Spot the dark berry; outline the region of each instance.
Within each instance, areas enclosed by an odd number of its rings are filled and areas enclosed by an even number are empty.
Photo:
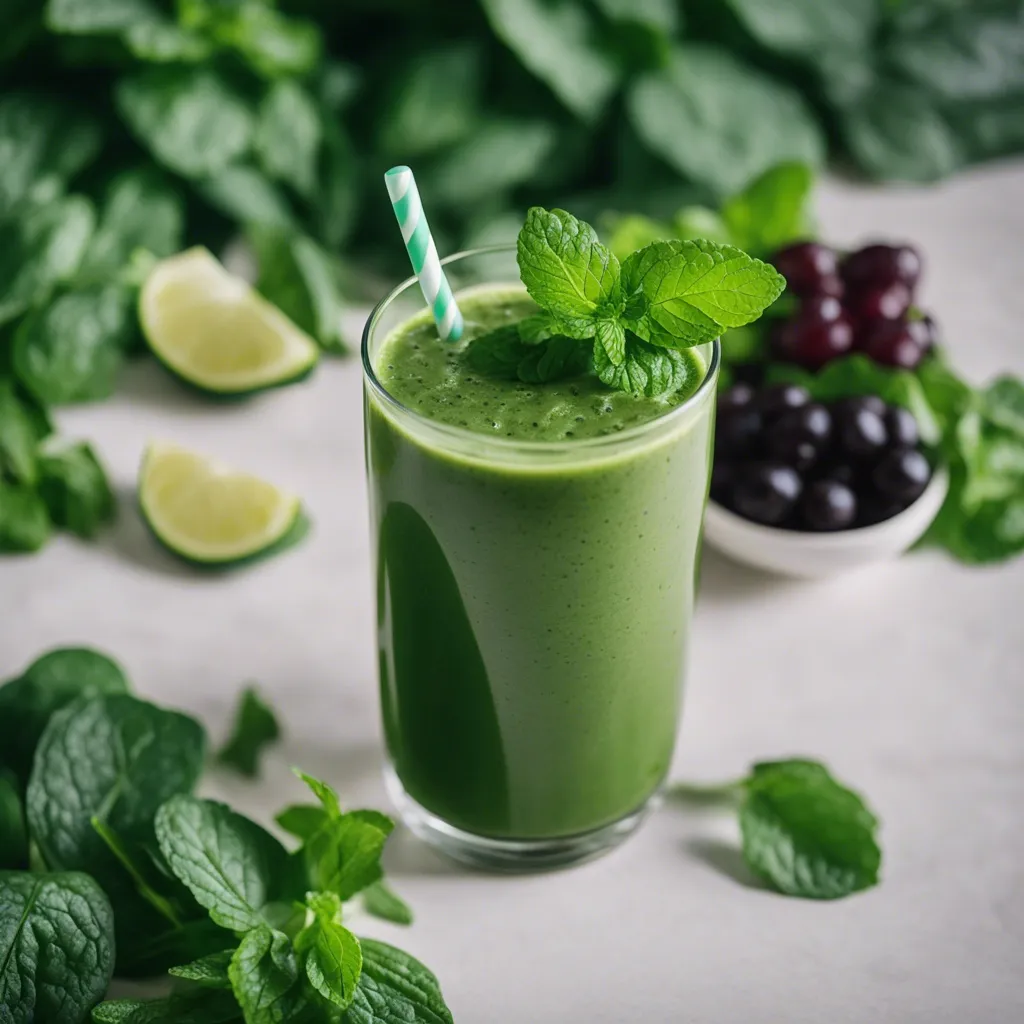
[[[862,326],[858,339],[858,347],[876,362],[882,365],[914,370],[924,356],[924,350],[915,338],[908,325],[900,321],[882,320],[873,320]]]
[[[716,456],[734,460],[746,457],[756,452],[759,444],[762,427],[761,414],[749,406],[725,411],[717,420],[715,438],[715,448]]]
[[[817,294],[806,298],[801,304],[798,316],[802,319],[808,321],[830,322],[839,319],[843,313],[843,307],[838,298],[830,295]]]
[[[885,421],[889,432],[890,444],[899,447],[914,448],[919,444],[920,436],[917,422],[914,416],[908,409],[898,406],[890,406],[886,412]]]
[[[838,430],[840,447],[844,453],[855,458],[868,458],[876,455],[884,449],[888,442],[888,432],[883,416],[873,409],[860,406],[839,417]]]
[[[713,499],[723,505],[731,505],[732,488],[735,477],[735,468],[733,464],[717,459],[714,463],[711,477],[710,492]]]
[[[813,403],[785,412],[766,431],[766,442],[769,453],[778,460],[801,470],[809,468],[826,448],[832,434],[832,418],[828,410],[820,404]]]
[[[872,478],[881,495],[907,503],[914,501],[923,493],[931,477],[931,467],[926,457],[919,451],[909,448],[897,448],[885,455],[875,468]]]
[[[848,463],[836,463],[824,469],[820,474],[819,479],[833,481],[842,484],[849,488],[854,489],[858,483],[859,475],[856,469]]]
[[[822,296],[830,296],[841,299],[845,292],[845,286],[841,278],[836,274],[831,274],[820,278],[816,290],[814,294]]]
[[[930,315],[926,314],[919,318],[908,319],[906,326],[909,333],[917,343],[925,354],[933,350],[938,342],[938,331],[936,323]]]
[[[786,278],[788,288],[797,295],[804,296],[822,293],[822,283],[836,278],[838,265],[836,254],[831,248],[815,242],[800,242],[777,251],[771,261],[779,272]]]
[[[754,388],[747,383],[737,383],[725,391],[719,394],[717,400],[717,411],[720,416],[727,411],[744,407],[750,404],[755,394]]]
[[[800,502],[800,517],[803,524],[812,531],[832,531],[845,529],[852,525],[857,515],[857,500],[852,490],[847,486],[835,480],[819,480],[808,487]]]
[[[799,408],[808,404],[811,398],[810,394],[804,387],[795,384],[780,383],[766,386],[757,394],[754,404],[767,421],[789,410]]]
[[[861,395],[839,399],[831,405],[835,417],[839,420],[852,415],[862,409],[867,409],[881,417],[885,417],[889,408],[885,402],[877,395]]]
[[[873,525],[890,519],[901,512],[907,507],[906,503],[872,492],[859,499],[859,525],[864,526]]]
[[[790,361],[811,369],[818,369],[833,359],[848,353],[853,346],[853,326],[845,314],[832,321],[823,321],[814,316],[806,318],[799,314],[798,317],[782,325],[774,335],[773,342],[777,357],[785,361]]]
[[[841,270],[842,276],[848,288],[859,289],[871,286],[884,287],[899,281],[913,291],[921,274],[922,261],[916,250],[908,245],[894,246],[882,244],[872,244],[857,250],[844,260]]]
[[[868,321],[880,319],[887,320],[896,320],[904,316],[911,304],[911,293],[907,286],[898,281],[887,286],[867,288],[854,294],[847,302],[847,306],[860,321]]]
[[[765,462],[751,464],[738,468],[733,489],[733,506],[740,515],[751,520],[768,525],[778,525],[788,517],[800,496],[802,488],[800,476],[793,468],[776,463]]]

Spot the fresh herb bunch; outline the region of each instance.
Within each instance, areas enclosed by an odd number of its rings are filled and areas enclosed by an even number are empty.
[[[676,785],[669,793],[683,802],[721,802],[737,806],[744,861],[755,876],[784,895],[821,900],[839,899],[878,884],[882,855],[877,840],[878,820],[859,795],[836,780],[821,762],[799,758],[756,763],[745,778],[719,786]]]
[[[599,239],[593,227],[564,211],[533,207],[518,237],[517,255],[522,281],[541,312],[473,340],[467,350],[467,358],[476,369],[539,383],[582,371],[591,361],[595,372],[608,387],[649,398],[676,392],[687,382],[687,364],[679,351],[713,340],[725,330],[751,323],[780,295],[786,283],[775,269],[735,247],[705,240],[651,242],[620,261]]]
[[[367,911],[403,925],[412,921],[408,906],[384,884],[380,858],[394,822],[376,810],[344,811],[330,786],[300,772],[317,802],[289,807],[278,816],[279,825],[299,841],[291,851],[260,826],[220,803],[193,796],[205,760],[206,736],[198,721],[131,696],[125,674],[112,659],[89,649],[60,649],[43,656],[0,690],[0,945],[9,952],[0,965],[0,1003],[12,1023],[82,1024],[90,1017],[95,1024],[290,1024],[409,1024],[443,1024],[452,1020],[435,977],[410,955],[381,942],[357,938],[345,925],[346,904],[358,896]],[[273,715],[250,691],[242,700],[226,757],[248,768],[273,738],[267,722]],[[113,974],[143,976],[170,970],[171,993],[158,1000],[117,999],[101,1003]]]

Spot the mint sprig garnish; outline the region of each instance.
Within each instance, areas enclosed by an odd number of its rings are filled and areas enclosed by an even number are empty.
[[[594,371],[606,385],[635,395],[655,397],[677,390],[687,380],[679,351],[711,340],[727,329],[751,323],[781,294],[786,282],[773,268],[735,247],[705,240],[650,243],[630,255],[621,265],[590,225],[562,210],[530,209],[517,241],[517,257],[523,283],[542,311],[517,324],[517,333],[506,327],[476,340],[470,347],[470,362],[482,371],[539,383],[579,371],[592,358]],[[528,355],[517,343],[527,346],[547,346],[545,353]]]
[[[737,804],[744,860],[751,872],[782,894],[811,899],[837,899],[871,887],[878,883],[882,857],[876,835],[879,822],[862,797],[835,779],[824,764],[806,758],[756,763],[747,778],[722,786],[677,786],[673,792],[680,798],[705,802],[710,797]]]

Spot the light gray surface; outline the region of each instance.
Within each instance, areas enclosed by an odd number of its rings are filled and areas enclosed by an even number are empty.
[[[388,858],[396,886],[413,903],[419,918],[410,932],[374,923],[366,929],[400,941],[438,971],[458,1024],[915,1024],[1013,1024],[1024,1017],[1024,565],[968,570],[930,552],[828,583],[792,583],[750,573],[707,554],[676,775],[710,779],[737,775],[752,759],[798,752],[822,757],[869,796],[884,821],[885,883],[873,891],[831,906],[786,899],[752,887],[737,857],[735,825],[726,818],[664,807],[634,840],[604,860],[564,873],[512,879],[463,874],[400,833]],[[116,653],[145,695],[192,710],[220,737],[239,684],[256,678],[282,712],[289,733],[260,788],[217,777],[210,789],[263,816],[301,793],[285,766],[295,762],[339,785],[347,801],[383,805],[357,362],[325,364],[313,381],[239,405],[212,405],[179,388],[150,362],[131,368],[115,401],[61,415],[65,430],[94,439],[125,494],[119,526],[96,546],[59,538],[41,556],[0,560],[0,678],[13,673],[45,647],[85,641]],[[945,326],[953,359],[978,381],[1004,368],[1023,373],[1024,166],[979,171],[940,188],[884,191],[830,185],[819,203],[824,234],[846,244],[874,236],[914,239],[929,259],[923,299]],[[154,436],[194,446],[295,488],[307,501],[317,530],[300,550],[229,577],[198,575],[153,548],[129,497],[143,443]]]

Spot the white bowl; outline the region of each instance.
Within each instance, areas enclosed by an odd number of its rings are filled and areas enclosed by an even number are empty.
[[[889,519],[871,526],[829,533],[812,533],[780,529],[753,523],[709,500],[706,512],[704,530],[705,539],[722,553],[734,560],[765,570],[792,577],[817,578],[832,576],[878,561],[896,557],[908,549],[923,535],[938,513],[948,492],[949,478],[945,467],[936,470],[923,494],[904,511]]]

